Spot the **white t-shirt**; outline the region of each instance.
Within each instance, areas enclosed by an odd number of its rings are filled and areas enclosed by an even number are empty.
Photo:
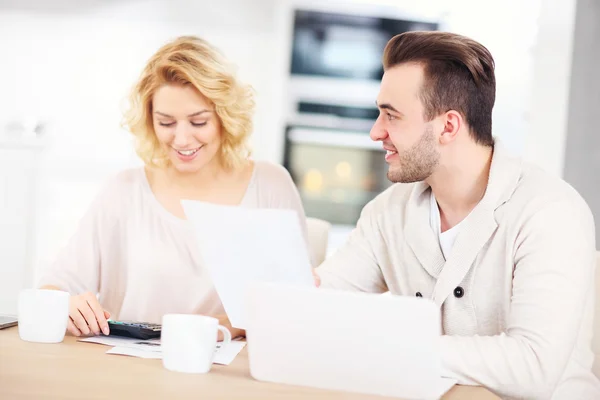
[[[439,208],[433,192],[431,190],[430,203],[430,225],[434,232],[438,237],[440,245],[444,258],[448,260],[450,253],[460,229],[462,222],[456,225],[450,229],[444,232],[441,232],[441,220]]]

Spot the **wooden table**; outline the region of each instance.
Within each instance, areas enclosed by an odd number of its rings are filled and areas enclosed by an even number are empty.
[[[215,365],[208,374],[201,375],[177,373],[164,369],[160,360],[155,360],[105,354],[109,347],[97,344],[78,342],[71,336],[67,336],[62,344],[41,344],[22,341],[19,337],[17,327],[0,330],[0,399],[112,399],[222,399],[252,398],[257,399],[343,399],[348,400],[385,399],[379,396],[368,396],[256,381],[249,375],[248,356],[244,349],[230,366]],[[481,387],[456,386],[442,398],[448,400],[490,400],[499,398]]]

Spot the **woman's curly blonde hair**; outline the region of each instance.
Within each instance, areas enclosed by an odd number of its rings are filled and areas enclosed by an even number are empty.
[[[232,66],[216,48],[201,38],[190,36],[182,36],[163,46],[150,58],[129,98],[129,107],[125,114],[124,124],[136,138],[136,151],[140,158],[148,165],[163,167],[168,165],[168,160],[156,136],[153,125],[152,98],[157,89],[166,84],[191,85],[195,88],[214,105],[214,109],[221,123],[222,131],[222,140],[220,155],[226,167],[236,168],[244,164],[250,155],[248,140],[253,128],[252,118],[255,106],[253,88],[237,80]]]

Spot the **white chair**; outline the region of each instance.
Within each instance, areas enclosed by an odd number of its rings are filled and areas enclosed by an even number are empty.
[[[325,259],[327,251],[329,237],[329,233],[331,226],[330,222],[315,218],[307,218],[308,244],[313,267],[319,266]]]
[[[600,378],[600,250],[597,254],[597,263],[595,279],[595,303],[594,326],[594,335],[592,343],[592,348],[595,355],[595,359],[593,367],[593,371],[596,376]]]

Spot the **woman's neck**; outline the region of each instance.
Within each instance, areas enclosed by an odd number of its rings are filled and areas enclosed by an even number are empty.
[[[215,159],[197,171],[193,172],[181,172],[171,166],[167,166],[164,170],[164,176],[166,179],[165,185],[172,190],[184,195],[193,195],[202,193],[206,193],[207,188],[213,187],[215,183],[221,180],[227,174],[227,170],[220,161]]]

